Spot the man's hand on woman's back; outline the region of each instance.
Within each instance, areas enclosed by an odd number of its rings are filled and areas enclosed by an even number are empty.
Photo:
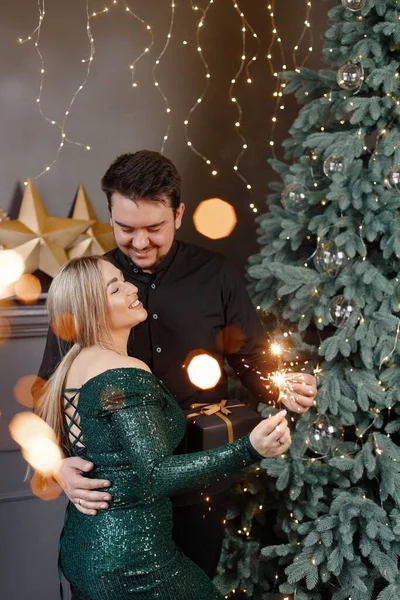
[[[58,469],[53,475],[69,499],[81,513],[93,516],[97,514],[97,510],[107,509],[112,498],[111,494],[106,491],[95,491],[101,488],[107,488],[111,486],[111,481],[94,479],[83,476],[84,474],[90,472],[94,467],[93,463],[78,457],[72,457],[62,460]]]

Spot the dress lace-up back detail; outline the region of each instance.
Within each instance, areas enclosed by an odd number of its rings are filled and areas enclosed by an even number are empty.
[[[85,448],[83,441],[83,433],[80,424],[80,416],[78,410],[78,400],[80,389],[72,388],[64,390],[63,398],[64,400],[64,412],[66,424],[66,432],[68,436],[72,452],[76,446],[76,448]]]

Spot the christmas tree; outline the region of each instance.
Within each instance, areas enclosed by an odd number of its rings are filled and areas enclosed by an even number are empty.
[[[275,340],[282,343],[286,363],[307,356],[318,377],[319,391],[315,407],[302,417],[292,417],[292,448],[282,459],[266,459],[237,483],[237,501],[228,515],[231,525],[220,567],[220,583],[240,588],[252,599],[329,600],[400,600],[400,574],[398,566],[400,551],[400,368],[398,364],[400,345],[400,210],[400,2],[396,0],[343,0],[329,12],[329,26],[325,34],[324,55],[331,68],[315,71],[304,67],[282,74],[286,93],[295,93],[298,102],[303,104],[284,144],[285,161],[269,161],[282,180],[271,184],[267,213],[258,217],[260,253],[250,259],[248,270],[253,298],[262,313],[276,318]],[[274,528],[276,541],[258,535],[264,517],[264,531]],[[276,513],[265,511],[275,500]]]

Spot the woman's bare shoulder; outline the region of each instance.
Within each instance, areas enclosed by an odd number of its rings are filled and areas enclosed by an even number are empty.
[[[121,368],[128,368],[139,369],[151,372],[147,364],[137,358],[121,355],[114,351],[100,348],[89,348],[83,350],[75,360],[68,374],[67,381],[67,387],[74,387],[78,388],[90,379],[99,375],[107,370]]]
[[[110,358],[107,362],[108,368],[132,368],[141,369],[146,371],[151,372],[151,371],[147,364],[140,360],[136,358],[127,356],[123,356],[113,352],[114,356]]]

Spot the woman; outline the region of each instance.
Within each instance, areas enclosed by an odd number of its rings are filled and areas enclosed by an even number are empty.
[[[85,456],[97,465],[92,475],[113,481],[113,500],[110,510],[99,513],[95,519],[78,512],[74,504],[69,504],[60,545],[60,562],[63,573],[70,582],[76,600],[224,600],[208,577],[177,548],[171,537],[172,519],[170,495],[206,485],[230,472],[237,471],[265,457],[279,456],[290,446],[290,435],[284,411],[262,422],[246,437],[212,450],[186,455],[171,455],[185,433],[185,420],[181,410],[168,391],[143,362],[127,356],[126,349],[130,329],[147,318],[147,314],[137,296],[137,288],[125,281],[119,270],[100,256],[72,259],[56,275],[49,290],[48,307],[51,322],[59,337],[73,339],[75,344],[64,358],[47,384],[37,412],[54,428],[66,453]]]

